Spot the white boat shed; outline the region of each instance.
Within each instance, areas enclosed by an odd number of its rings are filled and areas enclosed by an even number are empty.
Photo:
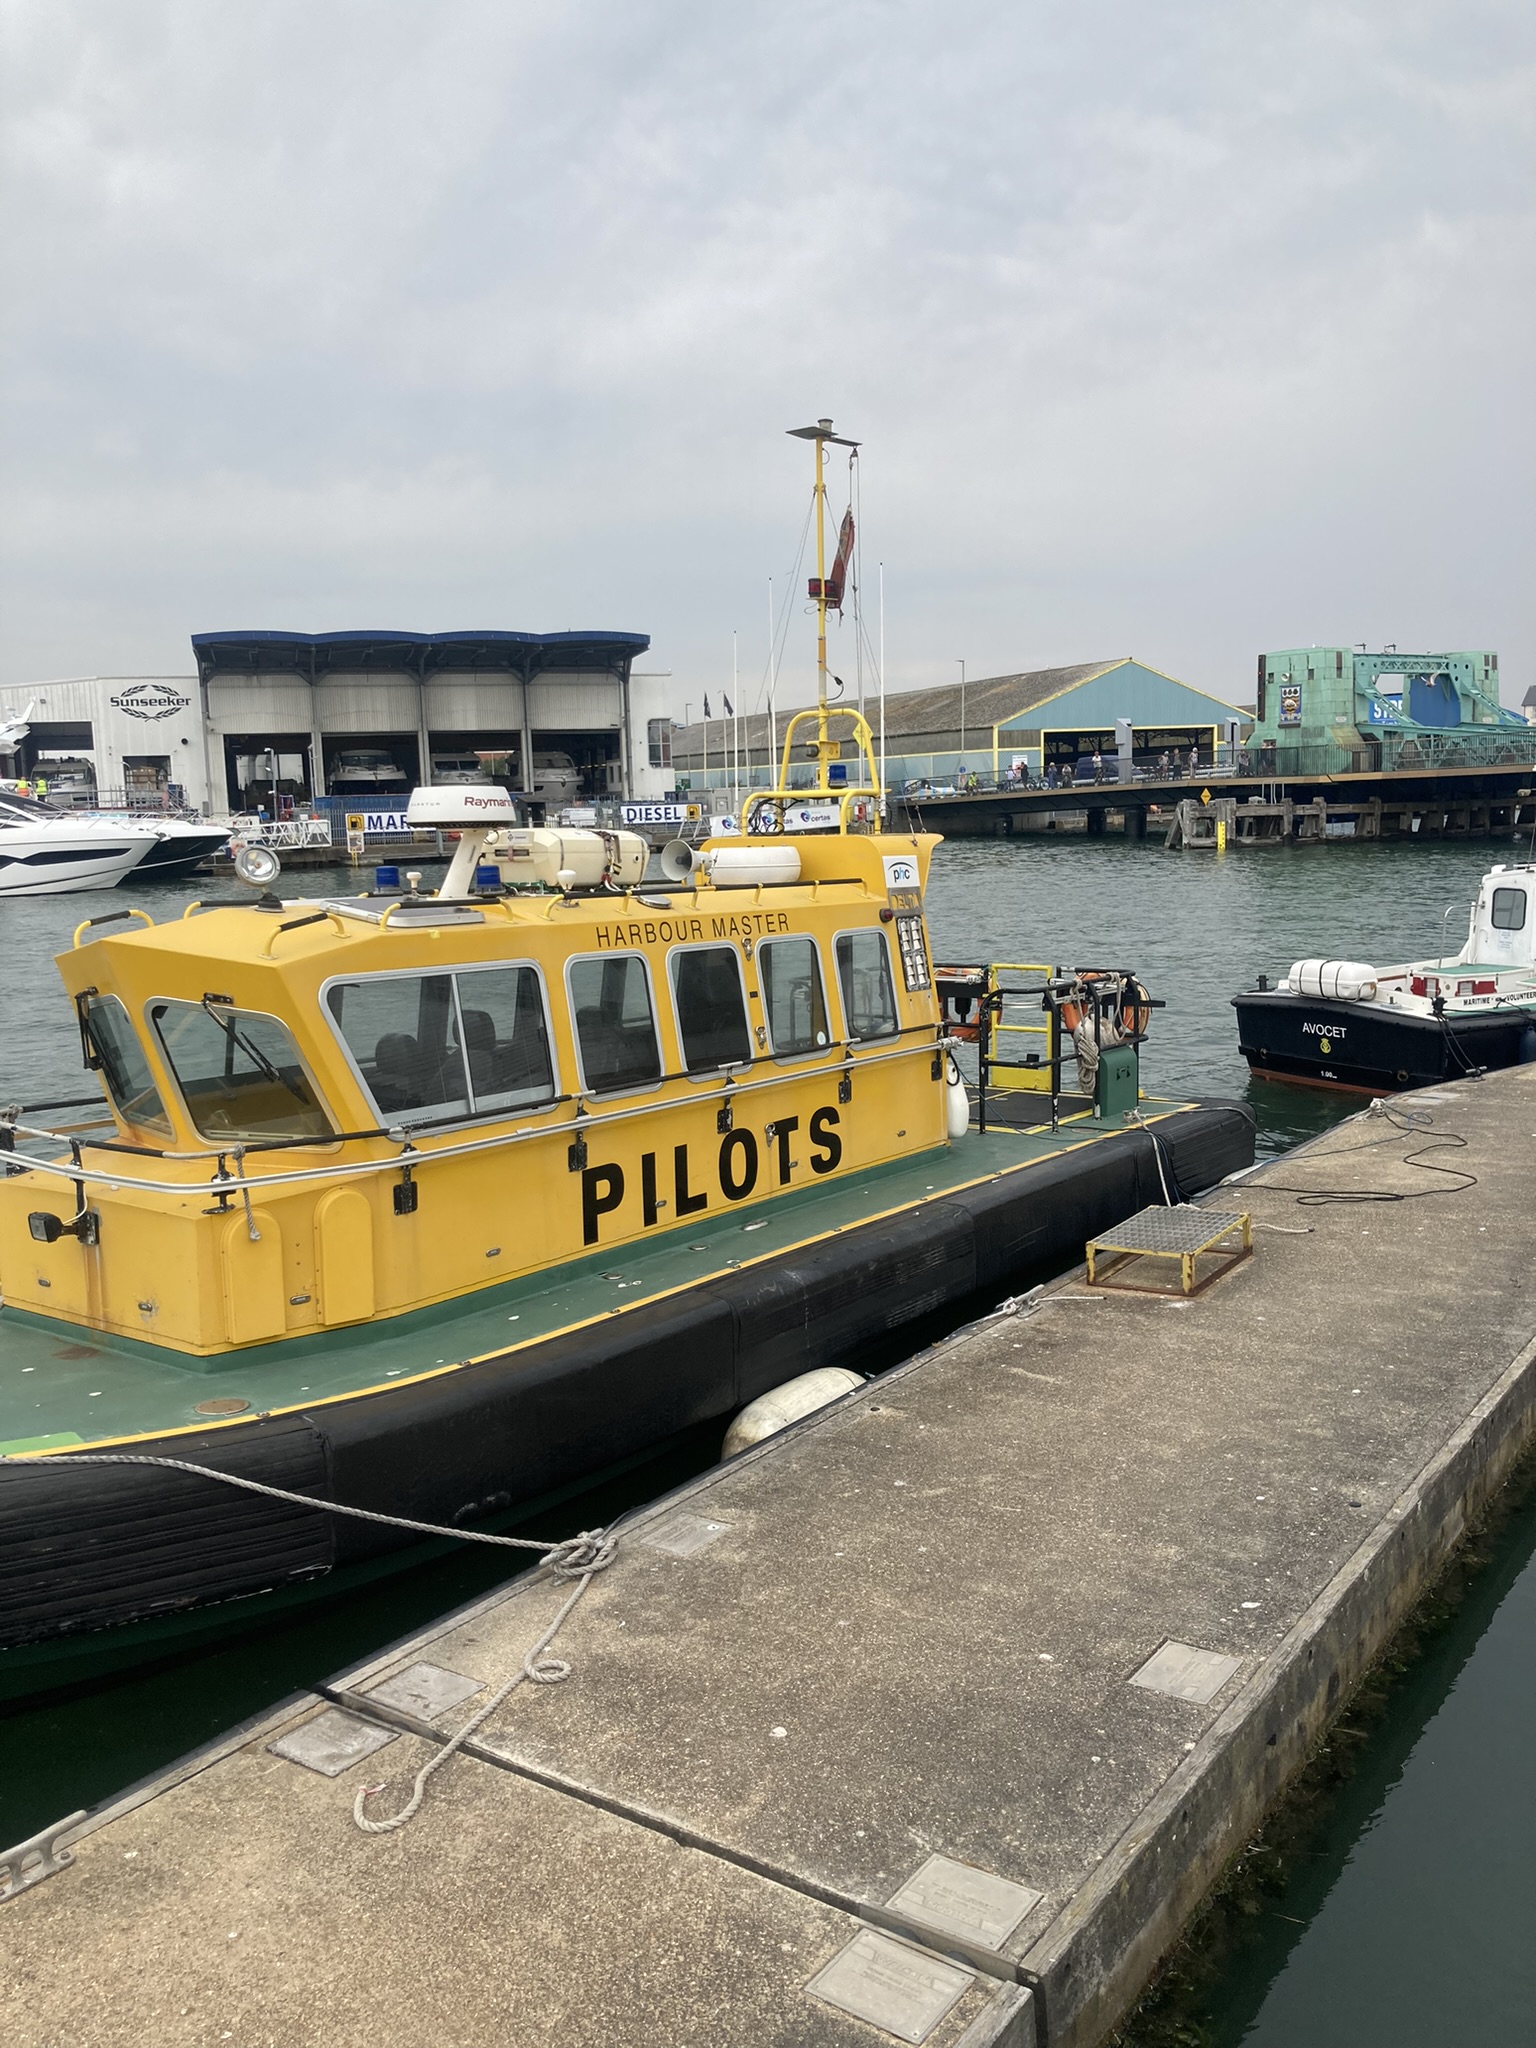
[[[562,799],[661,797],[673,781],[666,749],[668,676],[634,672],[650,636],[633,632],[245,632],[193,634],[194,675],[93,677],[43,682],[11,690],[0,711],[27,720],[12,772],[46,775],[59,795],[82,794],[66,785],[88,778],[98,803],[175,801],[211,815],[335,795],[382,803],[421,783],[470,779],[485,768],[520,790],[558,781]]]

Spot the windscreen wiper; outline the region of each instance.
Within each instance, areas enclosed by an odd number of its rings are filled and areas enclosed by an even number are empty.
[[[307,1092],[286,1077],[258,1046],[241,1032],[230,1015],[222,1014],[207,995],[202,998],[201,1006],[209,1017],[215,1021],[233,1046],[237,1046],[268,1079],[285,1088],[306,1107],[311,1106]]]

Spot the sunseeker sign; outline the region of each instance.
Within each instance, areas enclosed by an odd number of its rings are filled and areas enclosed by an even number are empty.
[[[189,708],[191,700],[167,684],[155,682],[134,683],[109,700],[112,706],[128,715],[148,721],[165,719]]]

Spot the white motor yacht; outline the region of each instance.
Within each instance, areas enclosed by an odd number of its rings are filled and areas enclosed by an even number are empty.
[[[228,828],[169,817],[66,810],[17,793],[14,789],[0,787],[0,824],[42,825],[76,834],[87,832],[105,836],[116,844],[126,844],[129,838],[144,840],[140,859],[123,872],[135,871],[140,879],[169,880],[189,875],[226,845]]]
[[[156,835],[141,828],[114,829],[106,821],[88,822],[59,817],[31,818],[6,806],[0,809],[0,898],[69,892],[113,887],[140,864],[158,841]]]

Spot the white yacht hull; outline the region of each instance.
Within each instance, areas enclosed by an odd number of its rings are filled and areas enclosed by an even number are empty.
[[[0,899],[112,888],[140,863],[155,840],[148,835],[120,837],[96,833],[74,834],[49,827],[0,833]]]

